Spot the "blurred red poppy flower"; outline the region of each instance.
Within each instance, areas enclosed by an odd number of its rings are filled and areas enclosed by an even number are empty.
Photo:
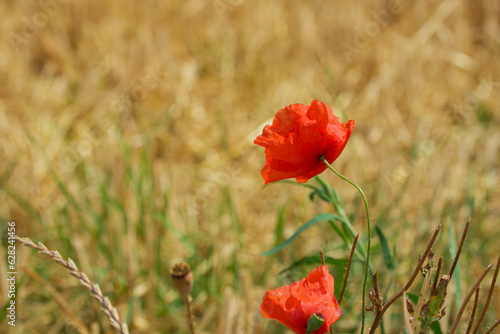
[[[263,298],[260,310],[264,317],[277,320],[296,333],[305,334],[307,329],[307,324],[310,316],[316,313],[321,313],[325,320],[322,326],[317,330],[312,333],[317,334],[323,334],[328,332],[329,328],[341,315],[341,311],[334,295],[334,280],[326,265],[322,265],[308,274],[306,278],[287,286],[284,286],[274,290],[267,291]]]
[[[354,119],[342,124],[329,107],[319,101],[313,101],[310,106],[299,104],[292,104],[279,111],[274,118],[273,124],[265,126],[262,133],[253,142],[265,148],[266,163],[261,172],[266,184],[272,182],[289,178],[296,178],[297,182],[302,183],[324,171],[327,167],[319,158],[323,156],[330,164],[337,159],[343,150],[354,128]]]

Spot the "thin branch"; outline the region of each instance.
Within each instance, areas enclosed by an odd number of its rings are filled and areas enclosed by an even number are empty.
[[[432,285],[431,292],[431,296],[433,296],[437,294],[437,287],[439,280],[440,273],[442,266],[443,261],[443,257],[440,257],[438,261],[438,265],[435,273],[435,277],[434,281]]]
[[[452,276],[459,258],[463,247],[468,230],[469,226],[471,222],[471,218],[469,217],[467,221],[466,225],[464,229],[460,243],[458,248],[457,253],[455,257],[452,265],[449,272],[450,279],[450,281]]]
[[[479,299],[480,288],[479,285],[475,293],[475,297],[473,306],[472,311],[467,329],[465,334],[470,334],[474,320],[477,307]]]
[[[495,288],[496,280],[498,276],[499,272],[500,264],[500,255],[497,261],[495,271],[493,277],[488,294],[485,305],[478,319],[478,321],[474,330],[472,333],[474,334],[478,332],[481,325],[481,323],[485,316],[491,300],[492,298],[493,292]]]
[[[61,256],[57,250],[49,250],[43,243],[39,242],[37,245],[28,238],[21,238],[16,235],[16,241],[21,243],[25,246],[31,248],[36,249],[41,253],[51,258],[59,264],[69,270],[70,274],[79,280],[81,285],[82,285],[90,292],[92,297],[103,307],[103,310],[106,314],[112,327],[119,333],[124,334],[129,334],[127,324],[121,324],[118,313],[116,309],[111,303],[109,299],[103,295],[98,284],[93,284],[88,278],[84,272],[79,271],[75,263],[70,259],[66,260]]]
[[[366,311],[375,311],[375,315],[379,313],[383,305],[383,299],[379,292],[377,272],[376,271],[373,275],[374,289],[371,289],[369,293],[369,298],[372,303],[372,307],[366,308]]]
[[[373,275],[374,289],[374,290],[378,299],[379,295],[380,296],[378,284],[378,280],[377,273],[376,271]]]
[[[344,295],[347,283],[352,261],[357,243],[359,236],[359,232],[355,237],[353,241],[353,245],[352,246],[348,263],[345,276],[344,275],[344,280],[340,296],[338,300],[339,306],[344,296]]]
[[[426,249],[424,253],[416,267],[410,279],[404,287],[383,306],[380,313],[376,315],[372,326],[369,333],[373,334],[379,325],[383,315],[387,310],[391,304],[395,302],[398,298],[402,296],[405,291],[408,290],[416,278],[433,245],[442,227],[441,223],[436,229],[428,244]]]
[[[448,334],[453,334],[458,326],[459,323],[468,302],[472,296],[472,295],[477,289],[482,281],[493,265],[494,264],[490,264],[483,272],[474,285],[464,300],[457,316]]]
[[[500,323],[500,319],[499,319],[483,334],[488,334],[493,332],[493,331]]]

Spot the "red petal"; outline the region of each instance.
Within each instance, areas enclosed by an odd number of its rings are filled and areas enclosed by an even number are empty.
[[[296,333],[305,333],[309,317],[314,313],[322,313],[325,319],[325,324],[318,330],[314,332],[317,334],[322,334],[327,332],[329,327],[340,317],[341,313],[340,309],[333,293],[333,278],[329,273],[327,267],[323,265],[315,269],[305,278],[288,286],[284,286],[274,290],[266,292],[261,307],[262,314],[267,318],[276,319]]]
[[[305,182],[312,177],[324,171],[326,167],[319,159],[322,155],[331,163],[339,156],[345,146],[354,126],[354,121],[342,124],[329,107],[318,101],[313,101],[310,106],[299,104],[289,105],[277,113],[272,125],[264,127],[262,134],[255,139],[255,143],[266,148],[266,164],[261,172],[266,184],[276,181],[289,178],[296,178],[298,182]]]

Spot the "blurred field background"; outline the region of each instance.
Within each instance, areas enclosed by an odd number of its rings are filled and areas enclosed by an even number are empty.
[[[291,235],[303,223],[320,212],[333,212],[331,206],[308,199],[309,190],[289,184],[264,185],[259,173],[264,163],[264,150],[252,144],[264,122],[289,103],[309,103],[316,98],[332,107],[341,120],[355,119],[356,125],[347,147],[334,166],[365,189],[375,224],[385,233],[398,266],[392,272],[385,267],[378,238],[373,238],[373,261],[384,296],[391,297],[405,282],[436,225],[445,225],[435,248],[436,256],[445,256],[446,271],[451,265],[453,250],[469,215],[473,222],[458,269],[460,282],[452,282],[447,311],[454,316],[459,303],[484,267],[499,256],[500,224],[499,168],[500,164],[500,3],[494,0],[338,1],[191,0],[187,1],[6,1],[0,2],[0,222],[16,221],[16,235],[26,236],[73,259],[93,282],[99,283],[133,333],[188,333],[184,304],[170,285],[169,266],[180,261],[189,262],[195,275],[193,302],[197,333],[289,333],[277,322],[263,319],[258,310],[263,292],[300,279],[317,264],[309,263],[279,274],[298,260],[316,254],[321,247],[333,259],[347,259],[350,248],[323,222],[308,230],[290,246],[272,257],[258,255]],[[0,333],[7,327],[13,333],[77,333],[72,317],[79,319],[91,333],[111,333],[106,317],[77,281],[51,260],[18,244],[17,251],[18,284],[16,328],[11,328],[2,317]],[[362,263],[355,263],[335,334],[359,331]],[[322,175],[337,188],[362,240],[366,244],[365,215],[356,190],[327,172]],[[386,333],[402,333],[402,305],[399,301],[385,317]],[[500,314],[499,288],[483,324],[491,325]],[[346,266],[330,266],[339,290]],[[7,283],[0,279],[0,306],[7,305]],[[1,247],[0,273],[6,275],[6,247]],[[6,245],[6,227],[1,227],[2,245]],[[448,318],[442,320],[443,331],[450,325]],[[491,274],[485,279],[483,294],[491,279]],[[412,288],[417,293],[421,279]]]

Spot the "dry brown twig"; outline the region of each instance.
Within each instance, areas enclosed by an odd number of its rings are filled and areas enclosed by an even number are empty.
[[[448,334],[453,334],[456,330],[457,328],[463,313],[468,302],[472,296],[479,286],[482,281],[493,265],[494,264],[492,264],[485,268],[485,269],[472,288],[464,300],[456,318]]]
[[[500,265],[500,255],[498,259],[497,259],[495,271],[492,280],[488,294],[486,302],[482,311],[478,319],[477,325],[476,326],[473,332],[474,334],[478,333],[481,323],[485,316],[492,298],[494,289],[495,289],[496,281],[499,273]]]
[[[404,287],[386,303],[383,305],[378,313],[376,313],[375,318],[369,332],[371,334],[375,333],[376,329],[379,325],[383,315],[391,305],[405,293],[413,283],[421,269],[423,264],[427,258],[436,239],[442,227],[441,223],[435,230],[433,235],[428,243],[427,247],[419,262],[415,268],[413,273],[411,277]]]
[[[498,319],[484,334],[488,334],[492,333],[495,328],[499,325],[500,325],[500,319]]]
[[[433,236],[429,242],[423,256],[419,260],[418,264],[408,283],[404,286],[402,290],[389,300],[386,304],[381,307],[374,307],[376,315],[372,326],[370,330],[370,334],[373,333],[380,323],[382,316],[389,306],[397,299],[406,292],[416,278],[418,272],[421,268],[427,256],[431,257],[430,252],[433,244],[441,227],[441,224],[435,231]],[[457,316],[449,333],[450,334],[454,333],[459,323],[468,301],[471,297],[473,293],[477,290],[480,283],[486,274],[493,265],[489,265],[485,270],[474,286],[465,300]],[[471,221],[471,218],[469,218],[464,229],[458,249],[448,275],[442,276],[447,278],[445,284],[445,290],[453,274],[459,259]],[[498,269],[500,266],[500,258],[499,258],[493,279],[487,299],[485,307],[481,313],[473,333],[477,333],[481,322],[485,314],[492,296],[493,289],[498,275]],[[431,297],[436,295],[438,286],[438,281],[440,285],[442,280],[439,280],[440,273],[442,269],[442,258],[439,259],[434,281],[431,285]],[[477,305],[477,293],[472,317],[467,330],[468,334],[472,327],[472,323],[474,319],[474,315]],[[417,305],[416,316],[420,314],[421,305]],[[412,327],[414,332],[419,326],[415,327],[416,323],[414,323]],[[427,287],[430,282],[430,275],[426,281]],[[419,304],[420,304],[423,299],[419,299]],[[499,326],[495,322],[494,327]]]
[[[41,253],[51,258],[59,264],[69,270],[70,274],[79,280],[80,284],[88,290],[93,298],[102,306],[103,310],[108,317],[110,323],[117,333],[125,334],[129,333],[127,325],[121,323],[116,309],[107,297],[103,295],[98,284],[94,284],[90,281],[85,273],[79,271],[74,261],[70,259],[66,260],[61,256],[57,250],[49,250],[43,243],[39,242],[38,245],[26,237],[23,238],[16,236],[16,241],[21,243],[25,246],[31,248],[36,249]]]
[[[344,295],[347,283],[350,270],[354,253],[357,243],[359,236],[359,232],[355,237],[353,241],[353,243],[350,254],[346,271],[342,288],[340,296],[338,299],[338,301],[339,305],[340,305]]]
[[[474,302],[468,326],[465,334],[470,334],[474,320],[476,311],[477,309],[479,299],[480,287],[479,285],[477,289],[476,289]]]
[[[370,290],[369,294],[369,298],[372,303],[372,306],[365,309],[367,311],[375,311],[376,314],[378,314],[383,306],[383,296],[380,294],[378,284],[378,279],[377,272],[373,273],[373,280],[374,288]]]
[[[438,261],[438,265],[435,274],[435,278],[431,288],[431,295],[436,295],[438,283],[439,283],[439,279],[443,261],[443,257],[440,257]]]
[[[463,247],[468,230],[469,227],[471,222],[471,217],[469,217],[466,223],[466,225],[462,234],[461,240],[458,248],[457,253],[454,259],[453,263],[448,274],[450,278],[450,281],[452,277],[459,258]]]

